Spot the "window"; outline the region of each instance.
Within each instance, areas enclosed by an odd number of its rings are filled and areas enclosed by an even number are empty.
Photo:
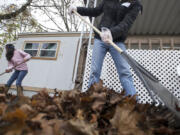
[[[57,43],[43,43],[40,50],[40,57],[55,57],[56,53],[57,45]]]
[[[171,50],[172,48],[170,43],[163,43],[163,45],[162,49],[165,50]]]
[[[26,43],[25,48],[24,46],[24,51],[28,53],[33,57],[36,57],[38,54],[39,43]]]
[[[152,46],[152,50],[160,50],[160,43],[153,43],[151,44]]]
[[[147,43],[141,43],[141,49],[144,50],[148,50],[149,48],[149,44]]]
[[[180,50],[180,43],[175,43],[174,46],[175,51],[176,50]]]
[[[59,41],[47,41],[49,42],[38,41],[32,42],[34,41],[28,42],[26,40],[24,47],[24,51],[30,54],[33,58],[38,59],[52,59],[52,60],[57,58],[58,51],[59,47]]]
[[[132,36],[128,38],[125,42],[128,46],[129,49],[134,49],[151,50],[180,50],[180,38],[177,36],[158,36],[152,35],[154,36],[150,36],[146,35],[148,36]]]
[[[131,49],[139,49],[139,47],[138,43],[131,43]]]

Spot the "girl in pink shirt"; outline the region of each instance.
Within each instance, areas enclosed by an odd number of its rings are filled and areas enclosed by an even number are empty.
[[[6,58],[8,62],[8,68],[6,70],[7,73],[12,72],[13,68],[15,69],[14,73],[12,75],[5,86],[5,94],[7,94],[10,87],[15,80],[16,80],[17,91],[17,95],[19,96],[23,96],[23,87],[21,85],[22,81],[27,74],[28,72],[28,68],[26,63],[25,62],[29,60],[32,57],[29,54],[21,50],[17,50],[15,49],[13,44],[7,44],[6,47]]]

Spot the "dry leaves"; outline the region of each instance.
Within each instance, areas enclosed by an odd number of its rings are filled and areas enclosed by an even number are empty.
[[[4,94],[0,94],[0,135],[69,135],[180,135],[180,120],[175,117],[173,113],[169,111],[166,107],[162,106],[157,107],[153,105],[147,104],[138,104],[136,101],[136,97],[124,97],[124,92],[118,93],[112,90],[103,87],[102,82],[95,84],[86,92],[82,93],[78,90],[64,91],[56,92],[52,98],[45,89],[36,95],[31,98],[23,97],[19,98],[10,94],[6,96]],[[1,87],[0,90],[4,90]]]

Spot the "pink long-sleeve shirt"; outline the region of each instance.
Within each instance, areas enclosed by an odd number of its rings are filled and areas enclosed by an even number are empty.
[[[15,70],[28,70],[28,68],[26,63],[22,63],[24,60],[29,60],[31,58],[31,55],[21,50],[16,50],[14,51],[14,54],[11,60],[11,61],[8,62],[8,68],[7,69],[12,69],[15,66],[19,64],[20,64],[19,66],[15,67]],[[22,63],[21,65],[20,63]]]

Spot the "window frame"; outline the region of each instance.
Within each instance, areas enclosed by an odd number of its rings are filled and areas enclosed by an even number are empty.
[[[136,35],[138,36],[134,35],[130,35],[132,36],[129,36],[125,42],[126,46],[127,44],[127,49],[132,49],[132,47],[134,43],[138,43],[139,45],[140,46],[136,49],[142,49],[143,51],[142,44],[147,44],[148,48],[147,50],[180,50],[180,38],[177,36],[169,36],[153,35],[148,35],[150,36],[146,35],[145,36],[141,35]],[[178,45],[179,43],[179,47]]]
[[[38,49],[36,50],[38,50],[37,55],[36,57],[32,57],[32,59],[47,60],[57,60],[57,59],[59,52],[60,45],[60,41],[56,40],[51,40],[53,41],[24,41],[24,44],[22,50],[25,51],[26,49],[25,50],[25,45],[28,43],[38,43],[39,45]],[[40,55],[42,48],[43,43],[57,43],[57,47],[55,51],[56,51],[55,57],[40,57]]]

